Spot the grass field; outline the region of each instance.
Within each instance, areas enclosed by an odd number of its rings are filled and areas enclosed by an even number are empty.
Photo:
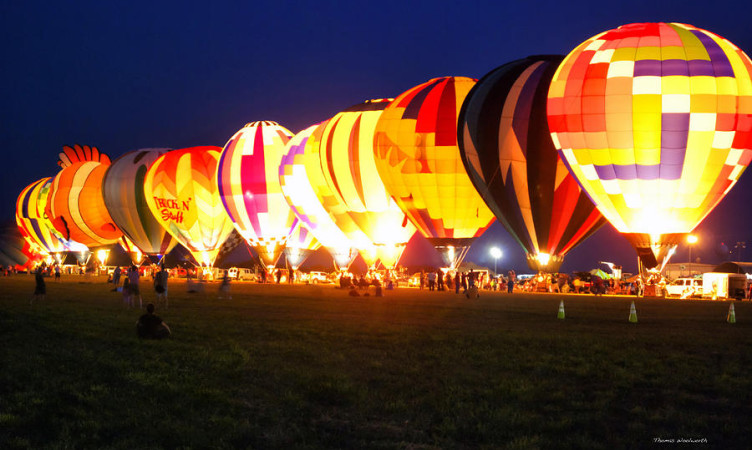
[[[133,327],[141,311],[127,308],[104,281],[73,276],[58,284],[49,280],[47,301],[29,306],[34,280],[31,276],[0,277],[0,448],[507,448],[643,448],[655,445],[657,440],[704,439],[708,448],[751,448],[752,407],[752,303],[735,302],[737,324],[727,324],[728,302],[637,299],[638,324],[628,323],[630,298],[543,294],[485,293],[475,301],[450,293],[401,288],[382,297],[351,297],[331,286],[289,286],[233,283],[233,300],[217,300],[215,284],[204,294],[187,294],[185,284],[171,279],[169,309],[156,311],[172,327],[173,337],[166,341],[139,341]],[[565,300],[566,320],[556,319],[559,301]],[[141,287],[146,301],[155,299],[146,281]]]

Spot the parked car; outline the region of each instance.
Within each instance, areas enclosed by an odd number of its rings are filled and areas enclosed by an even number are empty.
[[[671,296],[684,298],[697,297],[701,297],[703,293],[703,280],[689,277],[682,277],[675,280],[666,286],[667,296]]]
[[[245,268],[232,267],[228,271],[228,276],[230,279],[242,281],[255,281],[256,278],[253,270]]]
[[[315,271],[304,274],[303,281],[310,284],[327,284],[332,283],[331,279],[329,278],[329,274],[322,272]]]

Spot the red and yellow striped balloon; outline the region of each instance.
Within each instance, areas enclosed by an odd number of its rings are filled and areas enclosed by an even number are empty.
[[[459,264],[475,238],[481,235],[493,222],[494,216],[474,187],[463,165],[458,147],[457,126],[460,107],[476,80],[463,77],[446,77],[433,79],[410,89],[399,96],[386,107],[377,124],[375,134],[375,162],[386,189],[415,226],[442,254],[445,263],[453,268]]]
[[[45,210],[51,184],[51,178],[47,177],[33,183],[23,189],[17,200],[16,207],[16,222],[21,229],[22,233],[39,252],[47,255],[60,253],[66,250],[64,239],[54,227],[45,214]]]

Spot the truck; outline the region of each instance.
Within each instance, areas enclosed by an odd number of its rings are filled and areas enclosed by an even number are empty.
[[[730,298],[740,300],[745,298],[745,293],[747,285],[747,279],[746,274],[709,272],[703,274],[703,288],[702,297],[705,299],[728,299]]]

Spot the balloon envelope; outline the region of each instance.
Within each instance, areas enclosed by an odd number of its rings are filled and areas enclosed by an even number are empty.
[[[318,157],[318,153],[312,154],[312,147],[307,146],[310,137],[320,125],[316,124],[298,133],[287,143],[286,152],[281,161],[279,169],[280,185],[284,196],[294,213],[321,245],[325,247],[333,257],[338,268],[347,268],[357,254],[351,251],[352,245],[349,239],[335,222],[334,218],[326,209],[317,195],[317,191],[314,187],[314,183],[326,184]]]
[[[216,182],[216,173],[220,152],[218,147],[204,146],[170,151],[159,157],[147,171],[144,184],[147,205],[158,222],[180,243],[191,253],[199,264],[211,267],[228,235],[233,231],[233,226],[222,205]]]
[[[177,245],[177,241],[157,220],[147,205],[144,183],[148,168],[162,155],[166,153],[169,149],[143,149],[124,154],[112,163],[104,178],[102,188],[105,204],[110,215],[115,223],[123,233],[141,252],[147,255],[164,255]],[[134,249],[125,249],[131,253]]]
[[[546,97],[551,79],[563,56],[534,56],[505,64],[484,76],[472,89],[465,100],[459,118],[459,141],[462,160],[474,185],[496,217],[527,253],[530,269],[557,273],[566,253],[605,223],[604,219],[567,169],[557,152],[550,137],[546,116]]]
[[[548,95],[548,121],[553,140],[572,173],[606,218],[633,243],[646,267],[657,266],[685,234],[693,230],[733,186],[752,158],[752,63],[741,50],[728,41],[710,32],[688,25],[673,23],[640,23],[627,25],[599,34],[581,44],[565,58],[554,77]]]
[[[239,233],[257,253],[266,266],[273,266],[279,257],[286,241],[297,221],[281,190],[278,172],[282,158],[285,153],[285,145],[292,135],[289,131],[275,122],[267,121],[250,122],[231,137],[222,151],[219,163],[217,178],[220,196],[227,212]]]
[[[378,120],[392,99],[380,99],[367,101],[349,108],[331,118],[324,127],[320,147],[321,164],[326,179],[332,191],[347,206],[347,212],[363,233],[376,247],[376,255],[385,257],[382,262],[387,269],[392,269],[396,263],[407,242],[415,232],[415,228],[387,191],[379,175],[374,158],[374,134]]]
[[[375,134],[375,162],[383,183],[397,204],[419,231],[440,250],[446,264],[453,268],[459,264],[473,240],[489,227],[495,218],[469,179],[461,160],[457,140],[457,122],[460,109],[467,94],[475,83],[473,79],[461,77],[447,77],[434,79],[410,89],[399,96],[386,107],[377,124]]]
[[[94,148],[76,146],[66,147],[60,157],[60,163],[63,168],[53,179],[45,212],[58,232],[67,240],[73,240],[89,247],[94,247],[115,244],[122,234],[107,211],[102,193],[102,181],[110,163],[109,158]]]
[[[51,185],[51,178],[42,178],[23,189],[17,200],[16,207],[16,222],[21,229],[23,235],[28,237],[32,243],[38,247],[39,251],[48,254],[60,253],[66,250],[64,238],[54,227],[47,217],[45,211],[48,196]]]

